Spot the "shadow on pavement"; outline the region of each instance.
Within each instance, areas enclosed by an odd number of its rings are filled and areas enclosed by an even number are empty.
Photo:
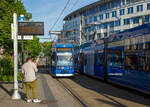
[[[12,88],[10,91],[1,84],[0,83],[0,88],[10,96],[12,96],[13,90]]]
[[[126,106],[122,104],[116,100],[111,97],[109,96],[111,96],[123,99],[134,102],[136,102],[136,103],[145,105],[150,106],[150,96],[139,92],[137,91],[122,87],[117,85],[113,85],[109,83],[108,84],[103,81],[91,78],[83,75],[77,74],[76,73],[74,78],[68,78],[70,79],[78,84],[83,87],[89,89],[98,93],[108,99],[112,101],[116,104],[118,105],[115,107],[119,106],[124,107]],[[110,102],[105,101],[101,99],[95,99],[98,101],[102,102],[107,103],[109,104]],[[111,103],[110,105],[112,105]]]
[[[110,106],[119,107],[127,107],[127,106],[120,104],[115,103],[104,100],[100,99],[94,99],[102,103],[112,105]]]
[[[13,83],[2,83],[4,84],[0,83],[0,88],[6,93],[10,96],[12,96],[13,92],[13,89],[11,89],[7,87],[3,86],[6,84],[10,85],[11,84]],[[25,100],[25,93],[24,93],[20,91],[19,92],[20,96],[21,94],[21,99],[24,100]],[[10,90],[9,91],[9,89],[10,89]]]
[[[57,101],[55,100],[43,100],[39,103],[42,104],[48,104],[57,103]]]

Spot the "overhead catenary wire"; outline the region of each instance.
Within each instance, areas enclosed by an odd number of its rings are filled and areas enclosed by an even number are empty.
[[[68,5],[71,0],[68,0],[65,6],[58,17],[56,21],[51,28],[50,31],[52,31],[55,26],[60,19]]]
[[[77,4],[79,0],[76,0],[72,7],[70,11],[72,12],[72,11],[75,7]]]
[[[65,6],[61,12],[59,16],[56,21],[51,28],[50,31],[52,31],[55,26],[60,19],[64,12],[71,0],[68,0]],[[52,42],[56,39],[56,34],[55,36]],[[51,36],[51,35],[50,34],[50,36]]]

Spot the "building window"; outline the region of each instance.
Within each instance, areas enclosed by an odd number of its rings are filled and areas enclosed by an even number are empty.
[[[148,3],[147,6],[147,10],[150,10],[150,3]]]
[[[120,12],[120,16],[125,14],[125,9],[121,9]]]
[[[106,19],[110,18],[109,17],[109,13],[106,13]]]
[[[102,25],[100,24],[98,24],[97,27],[97,29],[101,29]]]
[[[125,0],[122,0],[122,5],[125,5]]]
[[[138,5],[137,8],[137,12],[143,11],[143,5]]]
[[[110,26],[111,28],[114,27],[114,21],[112,22],[110,22]]]
[[[115,33],[120,33],[120,30],[116,30]]]
[[[88,19],[85,19],[85,24],[88,24]]]
[[[117,12],[115,11],[112,12],[112,17],[116,17],[117,16]]]
[[[94,31],[95,27],[93,26],[91,26],[90,29],[92,31]]]
[[[104,29],[107,29],[108,25],[106,22],[104,25]]]
[[[148,15],[146,16],[145,17],[145,22],[150,22],[150,16]]]
[[[97,20],[97,16],[94,16],[94,22],[98,21]]]
[[[139,23],[139,17],[135,17],[137,18],[133,18],[133,24],[135,24]]]
[[[126,19],[124,19],[124,25],[130,24],[130,19],[128,18]]]
[[[127,4],[130,4],[132,2],[130,0],[126,0]]]
[[[128,8],[128,14],[132,14],[133,12],[133,7],[129,7],[131,8]]]
[[[112,28],[113,27],[120,26],[120,20],[118,20],[116,21],[110,22],[110,27]]]
[[[89,18],[89,23],[92,23],[92,17]]]
[[[103,14],[99,15],[100,19],[101,20],[103,20]]]
[[[114,26],[120,26],[120,20],[118,20],[114,22]]]

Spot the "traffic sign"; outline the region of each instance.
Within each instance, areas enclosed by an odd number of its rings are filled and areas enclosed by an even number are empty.
[[[25,20],[25,18],[23,14],[21,14],[19,18],[19,22],[24,22]]]

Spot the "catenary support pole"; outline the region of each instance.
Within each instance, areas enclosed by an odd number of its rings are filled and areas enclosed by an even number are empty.
[[[17,19],[17,15],[15,12],[13,15],[14,30],[14,91],[12,97],[12,99],[16,100],[21,98],[20,94],[18,92],[18,82],[17,78],[18,70],[18,42],[17,41],[18,37],[17,39],[18,33],[17,29],[18,31]]]

